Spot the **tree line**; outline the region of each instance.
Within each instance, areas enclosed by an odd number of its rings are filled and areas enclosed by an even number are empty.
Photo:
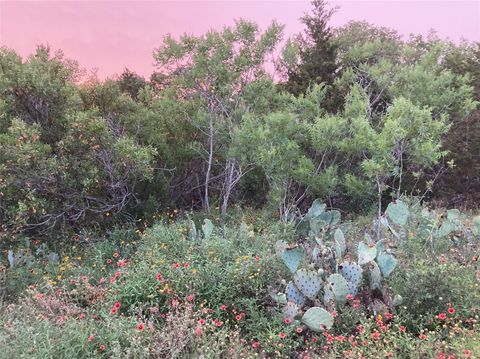
[[[218,210],[223,218],[232,204],[273,208],[285,222],[315,198],[321,198],[333,207],[355,210],[382,206],[382,200],[406,194],[443,199],[457,205],[479,197],[480,181],[479,170],[480,140],[479,112],[476,107],[480,89],[480,48],[478,43],[455,44],[434,36],[412,36],[405,41],[396,31],[362,22],[351,22],[340,28],[329,27],[329,20],[333,13],[324,0],[314,0],[312,12],[300,20],[305,26],[305,31],[283,43],[283,26],[274,22],[263,31],[253,22],[239,19],[234,25],[199,36],[166,37],[153,54],[157,69],[148,80],[127,69],[119,76],[102,81],[95,77],[84,78],[77,62],[65,58],[61,51],[53,53],[48,46],[40,46],[24,60],[13,49],[0,49],[0,219],[4,238],[21,233],[44,235],[58,228],[76,228],[89,224],[100,225],[148,217],[165,208]]]

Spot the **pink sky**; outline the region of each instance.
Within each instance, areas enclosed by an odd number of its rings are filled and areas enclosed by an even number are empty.
[[[103,77],[122,72],[125,67],[147,76],[154,70],[152,51],[160,45],[165,34],[179,35],[185,32],[199,35],[213,28],[218,29],[225,25],[232,25],[234,19],[243,18],[253,20],[265,29],[273,19],[286,26],[285,31],[287,37],[303,29],[297,19],[311,8],[309,1],[100,1],[0,1],[0,45],[12,48],[24,57],[33,52],[37,44],[48,43],[54,49],[62,49],[67,57],[78,60],[81,66],[90,69],[97,67],[99,76]],[[449,1],[411,1],[405,0],[359,1],[329,1],[333,5],[341,7],[332,20],[332,25],[339,26],[351,20],[366,20],[372,23],[397,29],[401,34],[419,33],[426,34],[431,28],[435,29],[440,37],[459,41],[462,37],[471,41],[480,41],[480,0],[470,1],[455,0]]]

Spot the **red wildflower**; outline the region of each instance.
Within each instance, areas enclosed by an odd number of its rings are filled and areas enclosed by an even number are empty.
[[[206,323],[205,319],[201,318],[203,319],[199,319],[198,322],[200,325],[204,325]]]
[[[116,271],[114,275],[116,277],[114,278],[119,278],[122,274],[122,272],[118,271]]]
[[[303,329],[300,327],[299,326],[296,330],[296,332],[300,334],[301,333],[303,332]]]
[[[284,333],[279,333],[278,335],[280,339],[282,339],[286,338],[287,335]]]
[[[120,302],[116,302],[114,305],[114,308],[119,309],[121,307],[121,303]]]
[[[364,332],[363,326],[360,324],[357,325],[357,329],[360,335],[361,334]]]
[[[347,301],[348,299],[349,301],[354,299],[354,296],[351,294],[347,294],[346,297]]]
[[[194,331],[194,334],[198,337],[202,336],[203,332],[201,328],[200,327],[196,327]]]
[[[107,259],[106,263],[107,261],[107,264],[112,264],[113,260],[112,262],[112,259],[108,258],[110,259]]]
[[[139,323],[137,326],[138,331],[142,332],[143,331],[145,327],[143,323]]]
[[[188,268],[190,266],[189,263],[184,263],[183,266],[184,268]]]
[[[93,341],[95,337],[93,336],[95,335],[89,335],[87,339],[88,343],[89,342]]]
[[[260,342],[258,341],[254,341],[252,344],[252,348],[256,350],[257,349],[260,347]]]
[[[260,261],[260,256],[256,255],[255,257],[255,261],[258,261],[256,262]]]
[[[391,313],[387,312],[385,315],[385,317],[388,321],[389,320],[393,319],[394,315]]]
[[[229,307],[228,306],[223,304],[221,305],[220,305],[219,309],[221,310],[225,310]]]
[[[188,300],[186,301],[193,302],[195,298],[195,295],[191,294],[189,295],[188,295],[186,299]]]
[[[464,355],[466,355],[468,358],[471,354],[471,351],[467,349],[464,349],[463,351]]]
[[[290,324],[291,323],[291,319],[289,318],[285,318],[284,321],[285,324]]]
[[[452,307],[451,307],[447,309],[448,313],[450,314],[454,314],[456,312],[454,308]]]
[[[400,326],[399,329],[399,331],[404,333],[405,331],[406,333],[406,327],[404,326]]]
[[[101,351],[105,351],[106,350],[106,346],[102,344],[100,345],[99,346],[99,350]]]
[[[443,320],[447,319],[446,318],[446,314],[445,313],[441,313],[437,315],[438,319]]]
[[[177,269],[180,268],[181,264],[179,263],[175,263],[174,262],[173,267]]]
[[[422,333],[422,334],[419,335],[419,339],[422,340],[426,340],[428,338],[427,335],[426,335]]]
[[[119,257],[119,253],[117,252],[115,252],[114,254],[113,252],[113,256],[114,258],[118,258]]]
[[[223,324],[223,322],[222,321],[218,321],[218,319],[215,323],[215,324],[217,327],[221,327]]]
[[[156,280],[161,281],[163,278],[161,273],[157,273],[155,276]]]
[[[114,315],[117,313],[118,309],[114,307],[111,309],[111,314]]]
[[[371,338],[374,340],[376,340],[380,339],[380,335],[381,336],[380,332],[376,331],[373,331],[375,332],[371,334]]]
[[[120,267],[125,267],[127,262],[124,260],[120,260],[117,262],[117,266]]]
[[[239,321],[243,318],[243,316],[239,314],[240,315],[236,315],[235,318],[238,322]]]

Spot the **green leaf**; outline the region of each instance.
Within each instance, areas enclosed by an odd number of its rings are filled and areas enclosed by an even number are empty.
[[[333,325],[334,318],[331,314],[324,309],[319,307],[313,307],[309,309],[305,313],[302,318],[302,322],[306,325],[312,330],[318,332],[322,331],[325,329],[330,329]]]

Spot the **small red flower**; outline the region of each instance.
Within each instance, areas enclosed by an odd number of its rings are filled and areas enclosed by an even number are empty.
[[[117,313],[118,309],[114,307],[111,309],[111,314],[114,315]]]
[[[191,294],[189,295],[188,295],[186,299],[188,300],[186,301],[193,302],[195,298],[195,295]]]
[[[117,262],[117,266],[120,267],[125,267],[127,263],[125,260],[120,260]]]
[[[215,326],[220,327],[224,324],[223,323],[222,321],[217,321],[219,320],[215,321]]]
[[[296,330],[296,332],[300,334],[301,333],[303,332],[303,329],[300,327],[299,326]]]
[[[438,319],[443,320],[447,319],[446,318],[446,314],[445,313],[441,313],[437,315]]]
[[[360,335],[361,334],[365,331],[364,330],[363,326],[360,324],[357,325],[357,329]]]
[[[183,266],[185,268],[189,268],[190,264],[189,266],[189,263],[184,263]]]
[[[116,279],[117,278],[118,279],[122,274],[122,272],[118,271],[116,271],[114,275]]]
[[[447,309],[447,311],[449,314],[453,314],[457,311],[452,307],[451,307]]]
[[[161,281],[163,278],[161,273],[157,273],[155,276],[155,277],[157,281]]]
[[[422,333],[422,334],[419,335],[419,339],[422,340],[426,340],[428,338],[427,335],[426,335]]]
[[[229,307],[228,306],[223,304],[219,307],[220,309],[221,310],[225,310]]]
[[[95,336],[93,335],[89,335],[87,339],[88,342],[90,342],[94,340]]]
[[[286,338],[287,335],[284,333],[279,333],[278,335],[280,339],[282,339]]]
[[[119,309],[121,307],[121,303],[120,302],[116,302],[114,305],[114,308]]]
[[[388,312],[385,314],[385,318],[388,320],[392,320],[394,316],[392,313]]]
[[[142,332],[143,331],[145,327],[143,323],[139,323],[137,326],[138,331]]]
[[[173,267],[177,269],[180,268],[181,264],[179,263],[175,263],[174,262]]]
[[[243,316],[239,314],[240,315],[236,315],[235,318],[238,322],[239,321],[243,318]]]
[[[205,319],[201,318],[203,319],[199,319],[198,322],[200,325],[204,325],[206,323]]]
[[[113,252],[113,256],[114,258],[118,258],[119,257],[119,253],[117,252],[115,252],[114,254]]]
[[[200,327],[196,327],[194,331],[194,334],[198,337],[202,336],[203,332],[201,328]]]
[[[258,341],[254,341],[252,344],[252,348],[256,350],[260,347],[260,342]]]
[[[467,349],[464,349],[463,351],[464,355],[466,355],[468,358],[471,354],[471,351]]]
[[[258,261],[256,262],[260,261],[260,256],[256,255],[255,257],[255,261]]]
[[[379,340],[381,335],[380,332],[376,331],[373,331],[375,332],[371,334],[371,338],[374,340]]]
[[[406,331],[406,327],[404,326],[400,326],[399,329],[399,331],[405,333]]]
[[[354,299],[354,296],[351,294],[347,294],[346,297],[347,301],[348,299],[349,301]]]
[[[106,350],[106,346],[102,344],[100,345],[99,346],[99,350],[101,351],[105,351]]]
[[[110,259],[107,259],[106,263],[107,261],[107,264],[112,264],[113,260],[112,262],[112,259],[108,258]]]
[[[290,324],[291,323],[291,319],[289,318],[285,318],[284,321],[285,324]]]

